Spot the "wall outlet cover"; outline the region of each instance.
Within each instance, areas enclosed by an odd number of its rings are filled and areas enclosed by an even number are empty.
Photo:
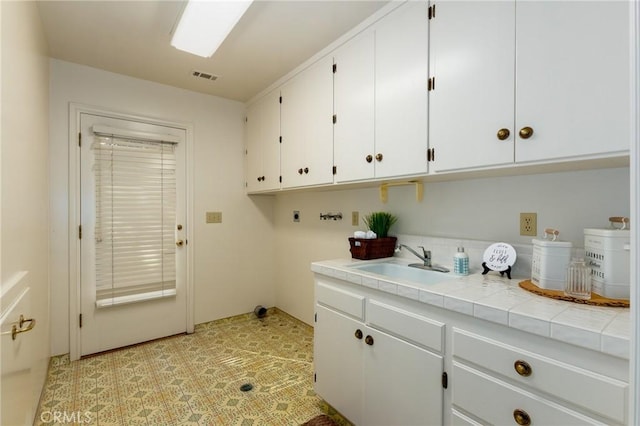
[[[520,236],[537,236],[537,213],[520,213]]]

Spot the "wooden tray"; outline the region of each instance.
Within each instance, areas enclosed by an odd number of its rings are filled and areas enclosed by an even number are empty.
[[[545,297],[577,303],[599,306],[616,307],[623,307],[627,308],[630,307],[630,301],[625,299],[613,299],[607,298],[596,293],[592,292],[591,299],[586,300],[584,299],[580,299],[565,295],[563,291],[559,290],[544,289],[540,288],[529,280],[519,282],[520,287],[528,291]]]

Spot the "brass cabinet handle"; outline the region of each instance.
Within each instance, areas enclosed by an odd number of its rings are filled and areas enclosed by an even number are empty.
[[[510,135],[510,131],[504,127],[497,132],[497,138],[500,140],[506,140]]]
[[[528,127],[523,127],[519,132],[519,136],[523,139],[527,139],[531,137],[532,136],[534,132],[532,128],[527,126]]]
[[[304,173],[307,174],[309,173],[309,168],[307,167],[304,168]]]
[[[514,368],[519,375],[526,377],[530,376],[532,372],[532,369],[530,365],[525,361],[521,360],[517,360],[514,364]]]
[[[303,174],[303,170],[304,169],[300,168],[299,167],[298,172],[301,176]]]
[[[36,320],[32,318],[26,320],[22,314],[21,314],[19,319],[19,323],[12,326],[11,337],[12,335],[12,340],[15,340],[18,334],[30,331],[34,328],[36,324]],[[25,323],[29,324],[24,329],[23,327]]]
[[[379,162],[383,160],[383,155],[380,153],[378,153],[375,158],[377,158],[375,159]]]
[[[182,247],[184,243],[183,240],[179,240],[177,241],[176,242],[176,246],[181,247]]]
[[[515,421],[518,425],[527,426],[531,424],[531,419],[527,412],[521,409],[517,409],[513,411],[513,416]]]
[[[362,331],[359,329],[357,329],[354,334],[357,339],[362,339],[363,335]]]
[[[366,158],[365,157],[367,163],[371,163],[373,160],[373,159],[372,155],[367,155]]]
[[[374,344],[374,340],[372,336],[368,335],[367,335],[365,339],[365,343],[370,346]]]

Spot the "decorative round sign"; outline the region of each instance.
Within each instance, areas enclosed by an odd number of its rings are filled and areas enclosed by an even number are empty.
[[[483,260],[489,269],[500,272],[508,270],[515,262],[517,257],[515,249],[510,244],[500,242],[491,245],[484,251]]]

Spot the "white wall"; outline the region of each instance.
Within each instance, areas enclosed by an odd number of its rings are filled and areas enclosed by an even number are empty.
[[[51,60],[50,103],[51,218],[52,352],[58,354],[69,352],[69,280],[68,167],[69,163],[68,116],[68,102],[87,104],[119,112],[152,118],[192,124],[194,129],[194,178],[193,205],[195,222],[192,226],[194,238],[189,242],[194,254],[195,322],[199,323],[251,311],[258,304],[272,307],[275,303],[274,276],[275,253],[268,248],[273,240],[272,197],[248,198],[244,190],[244,105],[238,102],[218,98],[57,60]],[[223,224],[205,224],[205,211],[223,211]]]
[[[377,188],[307,192],[282,193],[277,196],[275,218],[278,254],[276,284],[277,307],[312,325],[313,317],[313,284],[309,264],[313,261],[350,256],[347,238],[356,230],[365,228],[351,226],[351,211],[360,211],[360,217],[369,212],[380,210],[390,211],[398,216],[398,222],[392,229],[392,234],[408,234],[529,244],[532,238],[519,236],[519,212],[538,212],[538,232],[546,227],[559,228],[563,240],[572,241],[576,247],[584,247],[583,228],[608,226],[607,217],[618,215],[629,216],[630,208],[629,195],[630,187],[628,167],[585,171],[463,180],[425,184],[423,202],[415,202],[414,186],[389,188],[389,203],[383,204],[379,201]],[[321,221],[318,214],[329,212],[343,212],[343,221]],[[301,223],[292,222],[292,210],[301,211]]]
[[[22,394],[18,399],[36,408],[48,364],[50,343],[49,316],[49,252],[48,245],[49,219],[48,196],[48,76],[49,68],[46,43],[40,18],[35,2],[1,2],[1,38],[2,69],[1,78],[2,100],[1,138],[2,142],[1,169],[1,281],[0,288],[15,272],[28,271],[28,284],[31,288],[31,312],[25,314],[35,317],[38,323],[29,337],[35,346],[32,355],[35,363],[32,367],[34,381],[31,395]],[[15,393],[29,391],[24,389],[14,389]]]

